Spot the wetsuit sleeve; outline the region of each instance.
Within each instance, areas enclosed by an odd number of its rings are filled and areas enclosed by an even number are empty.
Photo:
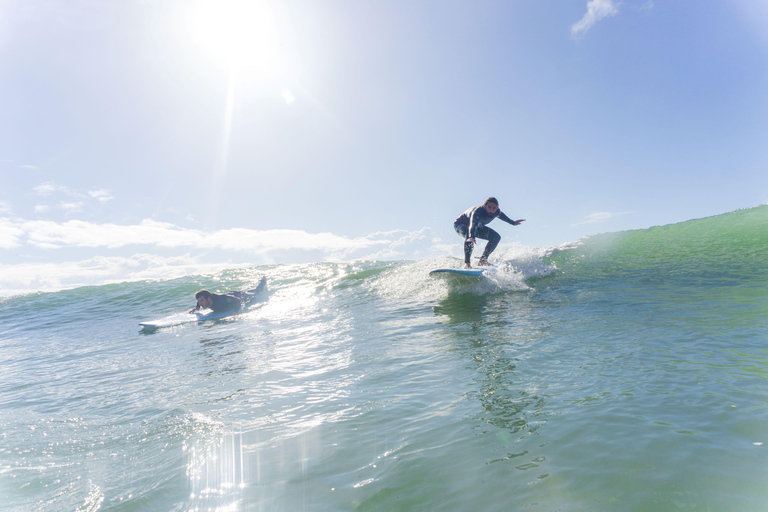
[[[516,225],[514,220],[513,220],[506,216],[503,212],[499,211],[499,216],[497,217],[501,220],[513,225]]]

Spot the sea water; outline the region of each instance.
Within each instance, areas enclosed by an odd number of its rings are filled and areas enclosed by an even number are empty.
[[[766,510],[768,498],[768,205],[684,223],[590,237],[565,247],[537,249],[504,244],[494,256],[499,268],[487,280],[429,278],[429,269],[461,265],[455,258],[415,261],[367,261],[267,266],[164,281],[132,282],[2,298],[0,308],[0,510],[165,511],[525,510],[562,511]],[[252,287],[263,274],[268,280],[268,294],[247,313],[232,318],[146,331],[137,322],[174,315],[191,307],[198,288],[225,291]]]

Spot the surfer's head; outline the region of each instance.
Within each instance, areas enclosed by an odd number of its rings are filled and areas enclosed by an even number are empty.
[[[197,300],[198,306],[201,308],[209,308],[213,302],[212,297],[210,292],[204,289],[199,291],[194,295]]]
[[[494,214],[499,210],[499,205],[498,200],[494,197],[489,197],[485,202],[483,206],[488,214]]]

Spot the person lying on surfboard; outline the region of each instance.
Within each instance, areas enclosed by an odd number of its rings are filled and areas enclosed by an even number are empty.
[[[485,226],[497,217],[502,220],[514,226],[521,224],[525,219],[513,220],[506,216],[499,208],[498,200],[494,197],[489,197],[482,206],[477,206],[469,209],[459,216],[454,223],[454,230],[465,239],[464,247],[465,263],[464,269],[471,269],[470,260],[477,237],[488,241],[484,251],[478,262],[479,266],[489,266],[488,257],[496,248],[501,238],[497,232]]]
[[[252,302],[256,294],[263,290],[266,284],[266,278],[262,277],[257,288],[246,291],[231,291],[224,294],[216,294],[204,289],[199,291],[194,295],[197,300],[196,307],[190,310],[189,313],[194,313],[202,309],[210,309],[215,313],[221,313],[230,312],[237,313]]]

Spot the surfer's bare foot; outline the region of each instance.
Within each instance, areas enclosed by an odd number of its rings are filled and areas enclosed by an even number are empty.
[[[472,269],[471,265],[468,262],[466,265],[465,263],[464,269]]]
[[[486,260],[482,259],[478,261],[478,265],[481,266],[494,266]]]

